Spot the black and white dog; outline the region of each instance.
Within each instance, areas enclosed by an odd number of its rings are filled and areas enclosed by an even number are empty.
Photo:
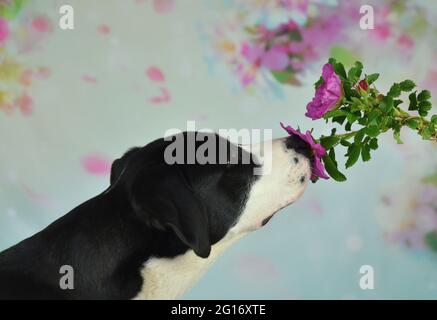
[[[265,225],[275,212],[297,200],[305,189],[311,174],[310,162],[311,152],[306,143],[294,136],[271,141],[272,163],[268,164],[255,161],[252,153],[250,163],[189,164],[166,164],[163,155],[171,141],[159,139],[143,147],[134,148],[113,162],[109,187],[104,192],[80,205],[35,235],[0,253],[0,299],[176,299],[189,289],[221,252],[244,235]],[[70,265],[74,271],[74,289],[61,289],[59,268],[64,265]],[[253,170],[267,165],[271,167],[270,174],[254,175]],[[231,155],[241,157],[249,152],[247,147],[236,146],[237,154]],[[226,139],[211,133],[219,141],[218,145],[235,146]],[[196,142],[196,150],[201,145]]]

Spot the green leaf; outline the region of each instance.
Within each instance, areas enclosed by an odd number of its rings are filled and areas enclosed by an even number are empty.
[[[409,96],[409,102],[410,100],[409,109],[407,110],[414,111],[412,110],[417,110],[417,100],[416,91],[412,93]]]
[[[348,158],[345,165],[346,167],[347,168],[348,168],[354,165],[357,161],[360,155],[361,149],[361,145],[357,144],[352,144],[349,148],[347,154]]]
[[[334,146],[339,142],[340,138],[336,136],[329,136],[327,137],[322,137],[320,140],[320,142],[325,149],[328,150],[332,148]]]
[[[355,64],[355,66],[359,72],[359,75],[357,76],[360,76],[363,68],[363,64],[359,61],[356,61]]]
[[[343,80],[347,79],[347,77],[345,69],[342,63],[340,62],[336,62],[333,66],[335,73]]]
[[[334,163],[337,168],[338,166],[336,159],[335,150],[334,148],[333,148],[331,148],[328,153],[329,155],[329,156]]]
[[[398,85],[400,85],[400,89],[405,92],[408,92],[412,90],[416,87],[416,85],[413,81],[409,80],[404,80]]]
[[[376,73],[366,76],[366,80],[368,84],[369,85],[373,84],[379,77],[379,73]]]
[[[361,117],[361,114],[353,113],[347,113],[347,115],[346,116],[348,121],[351,125]]]
[[[355,135],[354,138],[354,142],[357,143],[361,143],[364,137],[365,133],[365,129],[363,129],[359,130]]]
[[[421,110],[427,111],[431,110],[432,106],[431,102],[426,100],[422,100],[424,101],[420,101],[418,105],[418,109]]]
[[[431,122],[436,125],[437,123],[437,115],[433,115],[431,119]]]
[[[399,105],[403,103],[403,101],[399,99],[393,101],[393,105],[395,108],[399,106]]]
[[[346,116],[337,116],[332,118],[332,122],[336,122],[340,124],[340,125],[344,125],[343,124],[346,119]]]
[[[338,109],[334,109],[334,110],[329,111],[322,117],[326,119],[333,117],[337,117],[347,115],[345,114],[347,113],[342,110]]]
[[[379,149],[378,148],[378,139],[376,138],[372,138],[369,142],[369,147],[373,150]]]
[[[345,176],[339,171],[336,165],[329,155],[325,155],[322,159],[325,166],[325,168],[327,172],[335,181],[342,182],[347,180]]]
[[[394,107],[393,98],[390,96],[385,96],[381,102],[379,106],[380,106],[380,108],[384,113],[388,113]]]
[[[368,124],[370,124],[376,120],[376,119],[380,114],[379,110],[375,108],[376,109],[372,109],[368,115],[367,120],[368,118]]]
[[[420,101],[429,100],[431,98],[431,94],[429,90],[425,90],[421,91],[417,96],[417,99]]]
[[[422,130],[421,135],[424,140],[429,140],[435,133],[435,128],[434,124],[431,123]]]
[[[437,252],[437,231],[435,230],[428,232],[425,236],[425,241],[426,243],[432,250]]]
[[[361,152],[361,155],[363,162],[366,162],[370,160],[371,158],[370,150],[371,150],[369,146],[370,145],[363,145]]]
[[[356,85],[355,84],[359,79],[361,75],[363,67],[362,63],[358,61],[356,61],[353,67],[349,70],[347,79],[352,82],[352,85]]]
[[[406,121],[406,123],[409,128],[414,130],[418,128],[419,124],[418,121],[417,121],[413,119],[410,119]]]
[[[343,138],[340,142],[340,144],[346,147],[349,147],[351,144],[352,143],[344,139]]]
[[[394,98],[400,96],[401,92],[401,88],[400,84],[396,83],[394,83],[391,87],[388,93],[387,92],[387,96]]]
[[[365,129],[365,133],[369,136],[372,137],[376,137],[378,136],[380,131],[379,132],[379,127],[372,125],[370,126]]]

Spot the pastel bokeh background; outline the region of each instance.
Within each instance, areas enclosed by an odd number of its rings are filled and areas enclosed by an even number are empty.
[[[321,121],[314,122],[304,117],[305,107],[313,95],[313,83],[318,79],[322,65],[330,55],[348,64],[360,58],[368,73],[381,72],[379,87],[385,91],[392,82],[410,78],[416,81],[420,89],[429,88],[437,98],[437,2],[426,1],[199,0],[84,0],[40,1],[0,0],[0,249],[6,248],[38,231],[55,219],[107,188],[111,161],[133,146],[143,145],[160,136],[169,128],[186,128],[186,120],[195,120],[198,128],[271,128],[275,137],[285,136],[279,121],[314,129],[319,134],[330,132]],[[391,136],[385,136],[370,162],[358,165],[347,172],[348,182],[321,181],[311,185],[299,202],[283,210],[261,231],[251,234],[224,253],[206,275],[184,298],[211,299],[300,299],[437,298],[437,146],[404,131],[404,145],[397,145]],[[248,58],[246,49],[250,47],[255,25],[270,29],[291,20],[297,25],[302,38],[296,43],[292,74],[273,75],[269,70],[278,60],[275,56],[256,64]],[[359,29],[359,5],[372,3],[375,11],[375,30]],[[375,269],[375,290],[360,290],[359,267],[370,264]],[[59,25],[59,6],[68,4],[74,7],[74,30],[60,30]]]

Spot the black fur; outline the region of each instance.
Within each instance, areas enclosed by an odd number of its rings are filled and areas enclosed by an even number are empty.
[[[163,156],[164,150],[172,142],[159,139],[143,147],[130,149],[123,157],[114,161],[111,172],[110,187],[102,193],[80,205],[35,235],[0,253],[0,299],[131,299],[140,291],[142,284],[139,269],[151,257],[173,257],[181,254],[192,248],[199,257],[208,257],[212,245],[220,240],[236,222],[243,208],[251,185],[257,177],[252,174],[256,165],[253,161],[249,164],[165,164]],[[58,272],[63,264],[74,267],[74,290],[60,290],[59,281],[62,275]],[[229,142],[217,136],[217,151],[221,143],[231,147]],[[238,147],[238,157],[246,152]],[[196,142],[196,151],[202,143]]]

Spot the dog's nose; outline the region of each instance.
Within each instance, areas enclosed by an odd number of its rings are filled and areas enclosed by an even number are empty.
[[[310,160],[312,156],[312,152],[311,148],[307,142],[303,141],[300,137],[293,135],[288,137],[285,140],[285,144],[287,149],[291,149],[300,154],[308,158]]]

